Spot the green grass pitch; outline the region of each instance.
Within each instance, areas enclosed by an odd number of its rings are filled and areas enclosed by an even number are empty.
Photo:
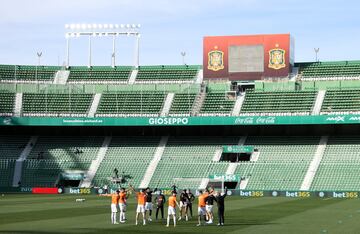
[[[39,234],[46,233],[147,233],[204,233],[208,234],[215,233],[287,233],[360,233],[360,209],[359,200],[328,199],[312,198],[301,199],[289,198],[250,198],[228,197],[226,201],[225,226],[219,227],[212,225],[197,227],[195,219],[187,222],[180,220],[176,228],[172,227],[166,228],[164,221],[155,221],[145,226],[134,226],[135,199],[130,196],[129,201],[126,224],[112,225],[110,221],[110,198],[91,195],[80,196],[66,195],[6,195],[0,197],[0,233],[35,233]],[[75,198],[85,198],[86,202],[75,202]]]

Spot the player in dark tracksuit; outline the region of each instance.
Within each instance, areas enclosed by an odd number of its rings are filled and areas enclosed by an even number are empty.
[[[186,192],[189,199],[189,203],[188,204],[186,214],[189,209],[190,212],[190,217],[194,216],[193,215],[192,208],[192,204],[195,199],[195,197],[192,192],[188,189]]]
[[[222,194],[217,193],[215,197],[217,203],[218,209],[218,215],[219,221],[218,226],[223,226],[224,224],[224,209],[225,211],[224,202],[225,198],[227,194],[227,188],[225,188],[225,193],[220,193]]]
[[[154,199],[156,206],[157,204],[156,211],[156,221],[158,218],[158,214],[160,209],[162,219],[164,219],[164,205],[166,200],[164,195],[161,193],[161,189],[159,195],[156,196],[155,201]]]
[[[148,220],[151,221],[153,220],[151,219],[153,206],[152,201],[152,196],[153,192],[156,192],[157,190],[157,189],[156,187],[154,191],[151,191],[149,187],[147,187],[145,191],[146,195],[145,212],[146,215],[147,211],[149,211]]]

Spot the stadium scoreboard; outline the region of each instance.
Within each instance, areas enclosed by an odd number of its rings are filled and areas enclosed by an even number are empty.
[[[203,44],[203,58],[204,78],[209,79],[249,80],[260,80],[266,77],[287,77],[289,74],[294,63],[294,45],[292,37],[288,34],[270,34],[268,35],[229,36],[212,36],[204,37]]]

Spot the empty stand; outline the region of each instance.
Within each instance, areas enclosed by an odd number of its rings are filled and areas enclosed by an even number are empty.
[[[29,66],[7,65],[0,65],[0,80],[9,81],[44,81],[51,82],[54,78],[57,71],[61,69],[61,67],[57,66]]]
[[[336,78],[341,79],[345,79],[346,77],[351,78],[360,77],[360,61],[344,61],[340,62],[323,62],[303,63],[299,64],[300,68],[299,71],[301,75],[302,79],[332,79]]]
[[[1,95],[0,102],[0,116],[11,116],[13,115],[15,99],[15,93],[11,93],[6,91],[0,91],[0,97]]]
[[[172,105],[170,111],[169,115],[172,116],[189,116],[191,113],[192,107],[193,107],[196,95],[195,93],[176,93],[174,97]]]
[[[180,178],[184,177],[193,178],[208,178],[209,175],[218,172],[225,173],[228,165],[228,163],[211,162],[215,151],[223,145],[230,144],[236,144],[240,140],[236,137],[231,138],[205,137],[170,137],[164,152],[150,183],[150,187],[170,187],[174,182],[174,178]],[[192,188],[198,188],[202,180],[197,181],[193,181],[191,185],[186,185]],[[221,164],[221,167],[216,165]]]
[[[227,116],[231,115],[231,113],[234,107],[236,99],[229,98],[224,92],[220,93],[214,92],[210,92],[206,94],[205,99],[202,106],[200,111],[200,115],[204,116],[209,115],[214,115]]]
[[[275,189],[284,190],[299,190],[310,163],[313,158],[319,143],[319,137],[258,137],[248,136],[245,145],[250,145],[255,147],[259,153],[259,159],[255,162],[240,162],[235,173],[249,179],[246,189],[258,189],[271,190]]]
[[[89,168],[91,161],[95,159],[98,151],[103,141],[103,137],[70,137],[72,136],[62,137],[40,136],[35,146],[28,157],[24,162],[23,167],[22,179],[21,184],[24,186],[54,186],[60,173],[69,170],[78,170],[85,171]]]
[[[96,116],[137,116],[142,115],[153,116],[159,116],[166,96],[165,93],[159,92],[120,92],[118,93],[103,93],[100,102],[97,112]]]
[[[111,68],[113,67],[101,66],[95,66],[90,68],[86,67],[70,67],[70,74],[68,79],[68,83],[127,83],[130,76],[132,70],[132,66],[122,66]]]
[[[245,99],[241,109],[240,115],[258,114],[263,115],[309,115],[311,112],[315,102],[316,96],[316,92],[302,91],[276,92],[251,92],[246,92]]]
[[[142,179],[149,164],[153,158],[155,151],[159,144],[160,137],[113,137],[111,142],[107,150],[106,155],[101,163],[93,180],[94,185],[102,186],[105,184],[111,184],[111,179],[114,175],[113,171],[116,167],[119,172],[119,176],[123,175],[129,175],[133,178],[130,179],[131,184],[135,186],[135,187],[139,186]]]
[[[326,93],[323,103],[321,111],[322,114],[341,114],[356,113],[360,113],[360,90],[328,90]]]
[[[140,66],[139,69],[136,80],[136,82],[165,82],[180,83],[192,81],[196,79],[200,66],[190,66],[186,65],[184,66]]]
[[[8,187],[12,186],[12,179],[14,171],[16,159],[4,159],[0,158],[0,187]]]
[[[93,96],[92,94],[49,94],[41,94],[23,93],[23,115],[28,116],[86,116],[92,102]]]
[[[349,191],[358,189],[360,185],[359,177],[360,173],[360,136],[330,136],[321,163],[311,187],[311,190],[319,191],[320,190]]]
[[[7,135],[8,136],[3,135],[1,136],[0,137],[0,159],[18,159],[21,153],[24,149],[26,146],[28,142],[30,137],[26,136],[21,136],[13,135],[15,136]]]

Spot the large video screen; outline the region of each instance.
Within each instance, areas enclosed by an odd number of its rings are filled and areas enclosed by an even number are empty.
[[[264,72],[264,49],[263,45],[231,45],[228,47],[229,53],[228,52],[229,60],[229,66],[228,71],[229,73],[246,72]]]

